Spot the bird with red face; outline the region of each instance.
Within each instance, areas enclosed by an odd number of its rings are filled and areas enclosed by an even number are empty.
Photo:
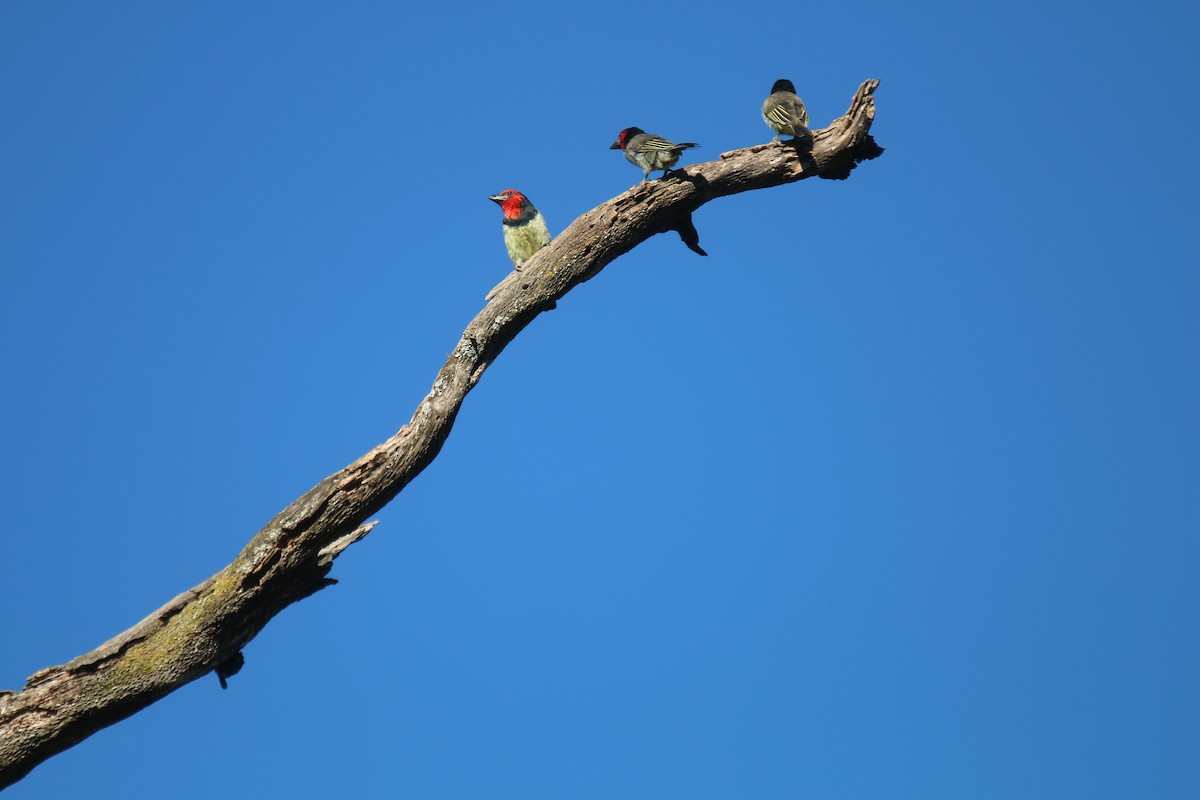
[[[662,170],[664,178],[679,159],[682,151],[701,146],[691,142],[677,144],[654,134],[649,134],[636,127],[629,127],[619,132],[617,139],[609,148],[622,150],[627,160],[643,169],[644,174],[643,183],[652,171]]]
[[[503,215],[502,224],[507,252],[517,271],[539,250],[551,241],[551,236],[543,217],[524,194],[514,189],[507,189],[488,198],[500,205]]]

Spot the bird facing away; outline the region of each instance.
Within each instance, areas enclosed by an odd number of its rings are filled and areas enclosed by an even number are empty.
[[[610,149],[621,149],[628,160],[643,169],[644,175],[643,182],[647,180],[651,171],[662,170],[664,178],[679,159],[682,150],[699,147],[699,144],[690,142],[677,144],[654,134],[649,134],[636,127],[630,127],[621,131]]]
[[[507,189],[488,198],[500,205],[503,215],[502,225],[507,252],[517,271],[539,250],[551,241],[551,236],[543,217],[524,194],[514,189]]]
[[[811,135],[808,129],[809,116],[803,102],[795,93],[794,85],[788,79],[779,79],[772,86],[771,93],[764,103],[762,109],[763,120],[775,134],[773,141],[778,141],[781,134],[786,134],[798,138],[807,138]]]

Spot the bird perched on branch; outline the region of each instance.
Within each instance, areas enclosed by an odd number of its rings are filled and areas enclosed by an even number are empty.
[[[677,144],[654,134],[649,134],[636,127],[630,127],[621,131],[610,149],[621,149],[630,162],[642,168],[644,173],[643,181],[647,180],[651,171],[662,170],[664,179],[673,165],[678,161],[683,150],[698,147],[699,144],[690,142]]]
[[[779,79],[772,86],[771,93],[764,103],[762,109],[762,117],[767,126],[776,133],[772,141],[778,141],[781,134],[787,134],[799,139],[810,138],[811,134],[807,127],[809,120],[808,113],[802,100],[796,95],[793,83],[786,79]]]
[[[507,189],[488,198],[500,205],[503,215],[502,224],[507,252],[517,271],[539,250],[551,241],[551,236],[543,217],[524,194],[514,189]]]

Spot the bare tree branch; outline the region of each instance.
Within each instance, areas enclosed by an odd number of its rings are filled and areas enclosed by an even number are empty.
[[[212,670],[223,682],[242,667],[241,651],[279,611],[335,582],[327,577],[335,557],[375,527],[364,522],[387,504],[434,459],[448,436],[461,404],[491,363],[530,322],[576,286],[654,234],[675,230],[692,246],[691,212],[714,198],[788,183],[815,176],[843,180],[858,163],[883,153],[868,134],[875,114],[873,93],[879,82],[873,79],[860,86],[847,113],[807,142],[774,142],[723,153],[718,160],[689,166],[661,180],[643,183],[587,212],[493,290],[485,307],[472,320],[410,420],[395,435],[297,499],[259,531],[228,567],[172,600],[128,630],[71,662],[35,672],[21,692],[0,691],[0,789],[21,779],[36,765]]]

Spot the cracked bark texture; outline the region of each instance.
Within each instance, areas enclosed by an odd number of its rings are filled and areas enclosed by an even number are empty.
[[[0,691],[0,789],[19,780],[40,763],[209,672],[216,671],[222,682],[242,668],[241,650],[279,611],[335,582],[326,577],[336,557],[375,526],[365,521],[388,503],[436,457],[465,398],[497,356],[540,313],[554,308],[558,299],[651,236],[666,231],[686,231],[693,211],[714,198],[815,177],[844,180],[858,163],[883,153],[868,133],[874,118],[876,79],[860,86],[847,113],[813,135],[810,152],[806,143],[773,142],[722,153],[716,161],[689,165],[660,180],[642,183],[580,216],[518,271],[512,273],[491,291],[486,305],[469,324],[412,417],[395,435],[299,497],[256,534],[228,567],[162,606],[135,626],[67,664],[45,668],[31,676],[21,691]]]

